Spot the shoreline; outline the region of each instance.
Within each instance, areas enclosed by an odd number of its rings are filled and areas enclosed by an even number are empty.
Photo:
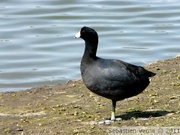
[[[174,58],[164,60],[160,60],[156,62],[145,65],[144,67],[149,70],[156,73],[156,76],[152,77],[150,85],[146,89],[146,90],[137,96],[117,102],[117,117],[121,117],[122,121],[115,122],[109,125],[97,125],[89,124],[92,122],[101,121],[110,117],[109,115],[111,110],[111,103],[108,99],[98,96],[87,90],[83,84],[81,79],[71,80],[66,83],[60,84],[53,86],[41,86],[30,89],[11,92],[0,92],[0,134],[43,134],[41,135],[49,134],[81,134],[85,133],[90,134],[106,134],[109,132],[108,127],[117,126],[165,126],[179,126],[180,122],[179,118],[180,114],[180,106],[179,102],[180,96],[180,55],[178,55]]]
[[[29,90],[35,88],[41,87],[44,86],[48,86],[52,87],[60,84],[65,84],[69,82],[70,81],[74,81],[81,80],[81,76],[78,78],[76,78],[67,80],[63,80],[62,82],[55,84],[51,85],[53,84],[49,84],[45,85],[47,84],[41,85],[39,85],[32,87],[16,88],[15,89],[14,91],[13,88],[9,88],[11,89],[13,90],[11,90],[7,89],[9,90],[1,90],[0,93],[9,92],[16,92],[25,90]],[[180,54],[176,54],[178,55],[175,55],[175,57],[165,59],[161,59],[153,62],[147,63],[144,62],[144,65],[136,65],[139,66],[145,67],[151,64],[155,63],[159,61],[163,61],[176,58],[176,57],[180,57]],[[4,89],[6,89],[5,87]]]

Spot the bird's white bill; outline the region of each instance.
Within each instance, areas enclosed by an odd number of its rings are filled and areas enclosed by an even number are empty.
[[[80,35],[80,30],[75,36],[75,38],[80,38],[81,34]]]

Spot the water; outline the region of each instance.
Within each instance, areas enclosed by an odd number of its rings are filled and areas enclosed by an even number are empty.
[[[97,55],[106,58],[114,58],[119,59],[139,65],[143,65],[161,59],[171,58],[180,53],[180,5],[178,0],[154,0],[150,1],[128,0],[123,0],[119,1],[115,0],[110,1],[102,0],[91,0],[91,2],[79,0],[24,0],[1,0],[0,3],[0,83],[0,91],[15,91],[34,87],[42,85],[53,85],[65,82],[68,80],[73,79],[80,78],[79,64],[84,50],[84,41],[79,39],[73,39],[74,35],[79,31],[82,26],[87,26],[92,27],[97,30],[100,38],[100,41]]]

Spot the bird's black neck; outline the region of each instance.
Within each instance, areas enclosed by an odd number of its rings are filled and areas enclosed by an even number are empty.
[[[97,50],[98,42],[85,42],[85,49],[83,57],[83,59],[90,60],[91,59],[96,60],[97,58],[96,54]]]

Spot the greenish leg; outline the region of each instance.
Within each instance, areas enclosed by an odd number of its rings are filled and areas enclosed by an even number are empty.
[[[115,118],[115,113],[116,105],[116,101],[114,100],[112,100],[112,107],[111,120],[113,120],[114,122]]]

